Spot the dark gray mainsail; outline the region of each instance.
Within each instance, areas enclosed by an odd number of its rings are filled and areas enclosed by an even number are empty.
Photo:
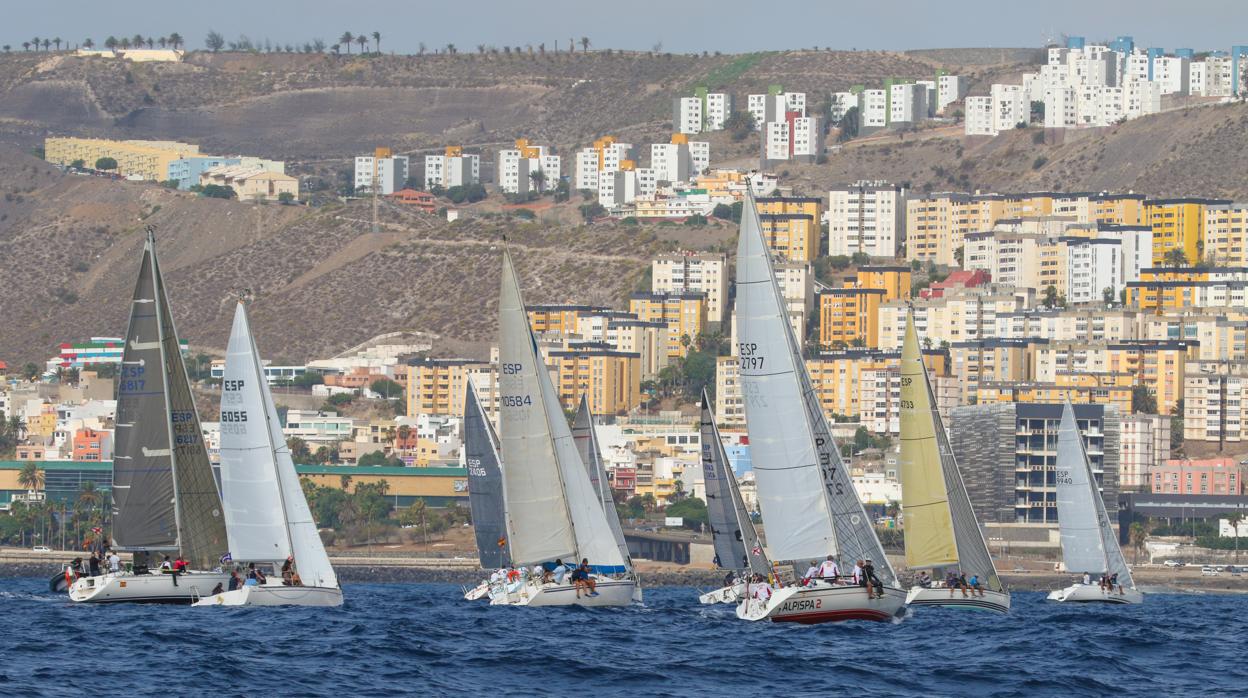
[[[599,443],[597,439],[592,415],[586,395],[583,393],[572,428],[572,435],[581,458],[588,472],[591,484],[599,499],[620,552],[627,565],[631,570],[631,561],[609,480],[601,455]]]
[[[211,468],[156,253],[154,235],[149,228],[138,281],[136,285],[118,389],[117,442],[114,459],[114,511],[113,538],[118,547],[131,550],[179,550],[192,566],[205,569],[216,565],[228,546],[220,496]]]
[[[507,539],[503,485],[498,439],[491,423],[482,406],[470,381],[466,391],[464,426],[465,432],[465,459],[469,477],[469,499],[480,562],[483,568],[492,569],[502,567],[510,563],[509,543]]]
[[[742,500],[735,475],[730,467],[710,406],[709,397],[704,389],[702,397],[701,424],[701,442],[703,474],[706,491],[708,517],[718,566],[725,569],[740,570],[748,569],[755,573],[766,575],[771,571],[756,530]]]

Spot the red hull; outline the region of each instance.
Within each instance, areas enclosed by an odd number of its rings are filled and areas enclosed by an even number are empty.
[[[821,611],[788,615],[772,618],[772,622],[792,622],[800,624],[813,624],[854,620],[863,620],[879,622],[890,622],[893,618],[888,614],[868,609],[851,609],[853,610]]]

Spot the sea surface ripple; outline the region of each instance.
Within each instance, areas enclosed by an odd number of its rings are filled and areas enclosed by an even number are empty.
[[[968,697],[1248,695],[1248,669],[1242,650],[1248,628],[1242,596],[1150,594],[1141,606],[1063,605],[1046,602],[1042,593],[1017,592],[1010,615],[925,608],[896,624],[856,623],[802,627],[737,621],[730,606],[699,606],[691,588],[646,588],[646,605],[611,609],[493,607],[462,601],[457,586],[426,584],[347,584],[343,609],[236,609],[138,605],[86,606],[47,592],[43,579],[1,579],[0,584],[0,695],[375,695],[445,695],[726,696],[759,695],[964,696]]]

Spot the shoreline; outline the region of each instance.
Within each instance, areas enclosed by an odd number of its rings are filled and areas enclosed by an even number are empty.
[[[334,560],[335,569],[341,581],[347,583],[440,583],[473,586],[480,582],[484,575],[483,571],[464,564],[428,564],[423,560],[407,560],[392,562],[369,561],[364,564],[353,564],[350,559]],[[1248,594],[1248,576],[1234,577],[1224,573],[1215,577],[1201,576],[1197,570],[1192,574],[1167,570],[1135,570],[1137,586],[1147,592],[1180,593]],[[702,589],[718,588],[725,574],[718,570],[696,569],[639,570],[639,575],[644,585],[650,587],[680,587]],[[1069,585],[1072,575],[1048,573],[1004,573],[999,576],[1010,591],[1029,591],[1044,592]],[[60,561],[0,561],[0,577],[16,578],[21,577],[49,579],[63,568]]]

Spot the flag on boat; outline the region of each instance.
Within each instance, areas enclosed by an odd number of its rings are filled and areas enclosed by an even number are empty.
[[[506,537],[500,537],[497,542],[497,546],[500,548],[506,547],[507,541]]]
[[[232,561],[232,555],[227,550],[220,558],[220,562],[223,564],[228,563]]]
[[[755,545],[752,549],[752,554],[756,556],[761,556],[763,553],[761,545]]]

